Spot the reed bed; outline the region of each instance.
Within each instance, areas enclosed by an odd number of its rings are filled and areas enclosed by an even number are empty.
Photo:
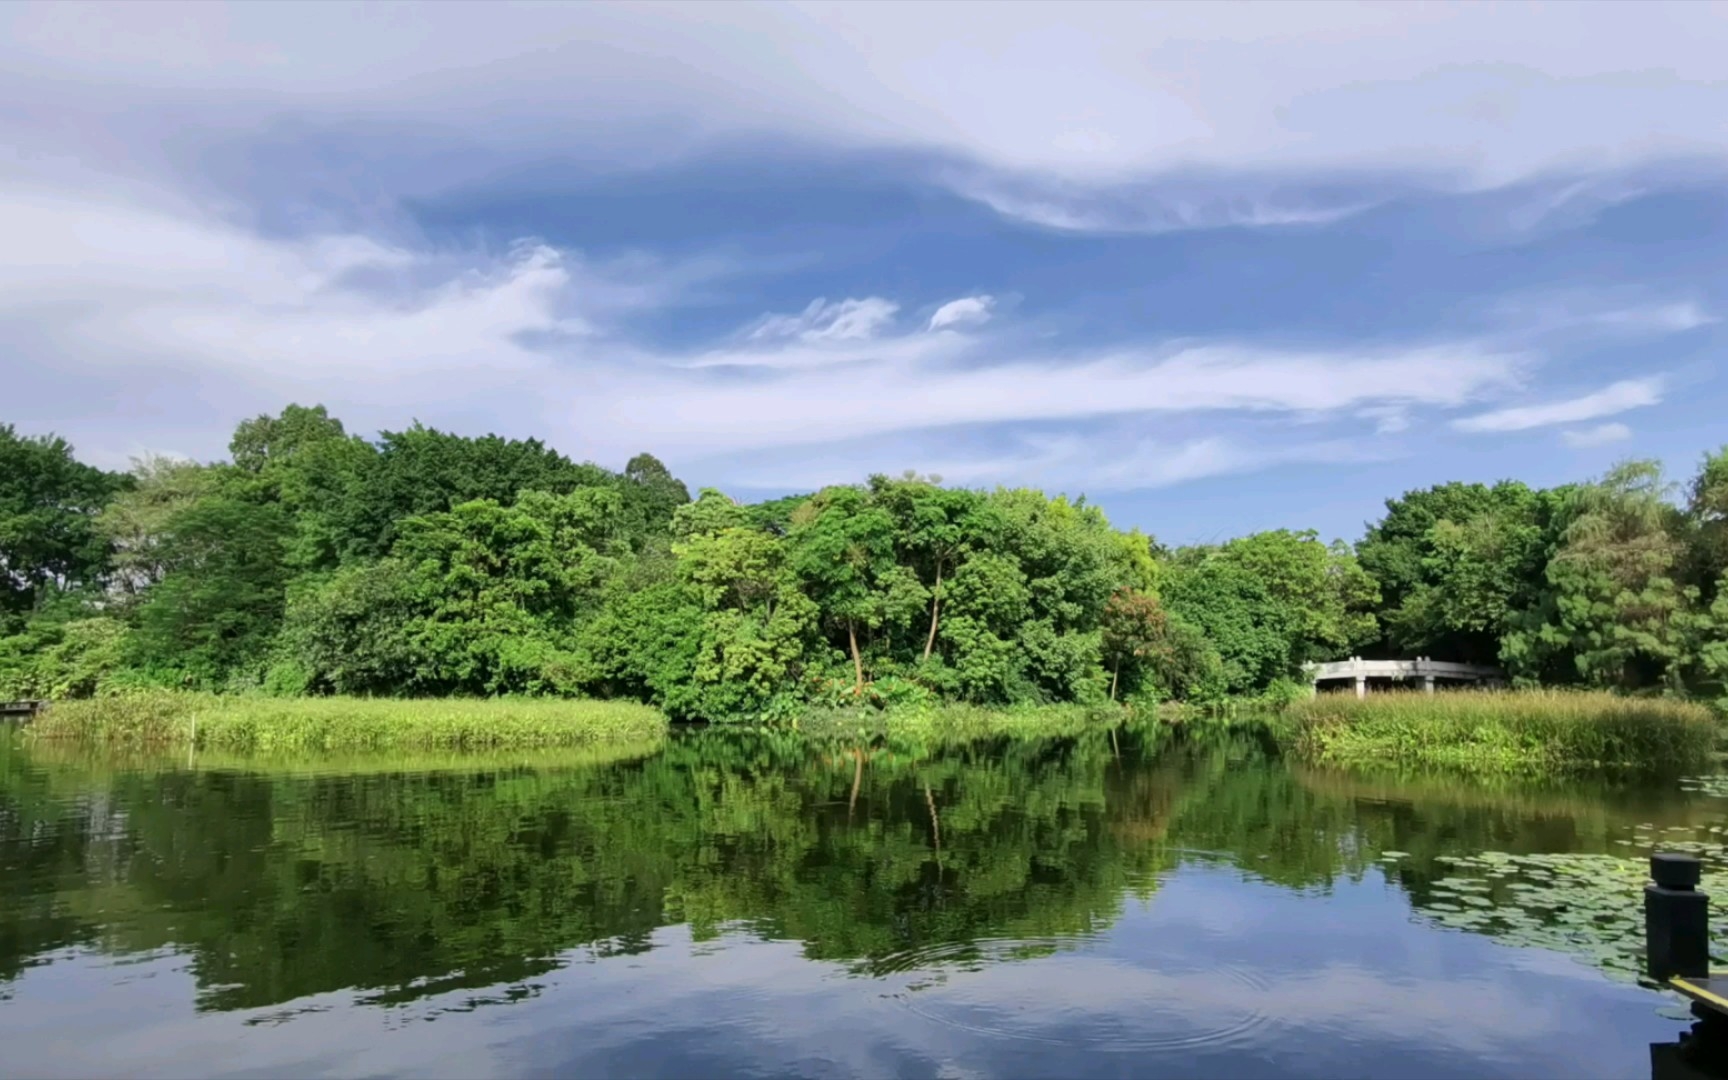
[[[1092,731],[1104,730],[1123,724],[1125,715],[1121,707],[1066,704],[993,708],[959,704],[943,704],[877,710],[869,708],[812,710],[797,721],[798,731],[811,738],[837,737],[848,738],[886,736],[919,738],[940,742],[968,742],[1003,736],[1042,738],[1070,738]]]
[[[664,737],[667,721],[656,709],[630,702],[539,699],[456,699],[420,700],[332,698],[273,699],[163,692],[57,703],[30,725],[33,740],[69,739],[130,746],[175,747],[253,753],[360,751],[401,748],[461,750],[569,746],[611,741],[646,742]]]
[[[609,739],[573,745],[476,748],[399,746],[360,750],[285,750],[265,753],[221,749],[190,752],[185,745],[104,743],[66,738],[32,740],[26,751],[31,765],[56,771],[86,785],[121,775],[187,771],[223,771],[259,773],[275,776],[356,776],[458,772],[560,771],[600,767],[642,759],[664,750],[664,737],[638,741]]]
[[[1716,747],[1721,723],[1706,706],[1668,699],[1626,697],[1604,692],[1544,690],[1540,691],[1456,691],[1431,695],[1383,694],[1360,699],[1343,695],[1325,695],[1290,705],[1291,740],[1297,753],[1314,761],[1351,766],[1372,763],[1400,763],[1490,773],[1546,773],[1608,768],[1677,768],[1700,764]]]

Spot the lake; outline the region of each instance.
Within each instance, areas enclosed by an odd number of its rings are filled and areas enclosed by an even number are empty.
[[[1686,1028],[1669,997],[1637,984],[1644,856],[1655,847],[1717,851],[1728,785],[1678,779],[1538,785],[1326,772],[1286,762],[1251,728],[1185,733],[1155,726],[1062,739],[997,739],[963,745],[807,739],[793,732],[681,731],[662,747],[586,755],[272,762],[135,757],[0,740],[0,1076],[373,1076],[1422,1077],[1649,1077],[1652,1048]]]

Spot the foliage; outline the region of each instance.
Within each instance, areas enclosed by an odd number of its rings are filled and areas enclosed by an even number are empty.
[[[1179,550],[1164,576],[1163,595],[1172,613],[1198,630],[1217,651],[1221,667],[1217,689],[1229,694],[1253,695],[1280,679],[1299,679],[1304,664],[1350,654],[1351,649],[1373,638],[1376,632],[1372,606],[1378,595],[1376,585],[1346,548],[1322,544],[1314,533],[1280,530],[1234,540],[1218,547]]]
[[[290,522],[280,508],[225,491],[197,501],[175,515],[161,545],[161,558],[168,571],[141,602],[136,615],[133,647],[141,666],[181,684],[215,689],[239,669],[259,663],[280,626],[288,575],[282,553]]]
[[[106,543],[95,525],[95,515],[127,483],[126,478],[104,472],[74,460],[71,445],[59,437],[21,437],[11,425],[0,424],[0,632],[5,632],[55,593],[72,591],[97,581],[106,566]]]
[[[1278,530],[1170,551],[1142,532],[1116,530],[1096,505],[1028,489],[970,490],[909,472],[747,506],[712,488],[690,493],[655,456],[638,453],[618,472],[570,459],[535,439],[460,435],[419,425],[362,438],[320,406],[293,406],[239,424],[226,462],[142,460],[125,476],[80,465],[62,440],[0,430],[0,686],[69,698],[149,685],[278,695],[532,695],[637,700],[679,719],[746,722],[841,706],[910,707],[1287,700],[1306,684],[1305,665],[1364,651],[1500,664],[1519,682],[1728,700],[1728,449],[1708,458],[1681,500],[1650,463],[1631,463],[1592,483],[1540,492],[1517,483],[1444,485],[1395,498],[1355,550],[1309,531]]]
[[[1545,773],[1604,766],[1634,768],[1673,767],[1699,764],[1716,746],[1721,723],[1704,706],[1672,700],[1631,698],[1598,692],[1563,691],[1485,692],[1459,691],[1439,694],[1381,694],[1362,699],[1342,694],[1327,694],[1290,706],[1296,725],[1295,746],[1304,756],[1338,765],[1396,761],[1485,772]]]

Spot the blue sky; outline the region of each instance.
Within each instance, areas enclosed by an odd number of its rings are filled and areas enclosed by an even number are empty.
[[[1558,482],[1593,475],[1623,456],[1660,456],[1679,477],[1728,436],[1728,393],[1717,362],[1728,336],[1727,6],[1719,5],[1010,5],[720,5],[53,4],[0,10],[0,419],[69,436],[87,459],[113,468],[144,452],[216,457],[239,418],[319,400],[363,433],[419,420],[465,432],[542,436],[565,452],[615,467],[647,448],[691,482],[754,498],[912,468],[970,485],[1025,484],[1087,495],[1117,521],[1180,543],[1287,525],[1353,539],[1390,494],[1448,479]]]

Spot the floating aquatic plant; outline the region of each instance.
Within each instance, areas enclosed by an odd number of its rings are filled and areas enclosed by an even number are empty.
[[[1415,891],[1416,909],[1439,925],[1488,935],[1511,945],[1544,948],[1569,954],[1597,967],[1614,980],[1656,987],[1644,974],[1642,889],[1648,880],[1648,862],[1609,854],[1559,853],[1515,854],[1491,851],[1472,855],[1438,856],[1451,874]],[[1662,840],[1662,849],[1696,853],[1706,858],[1702,889],[1728,900],[1728,865],[1723,865],[1721,845],[1694,841]],[[1728,950],[1713,950],[1713,961],[1728,962]],[[1716,927],[1717,934],[1728,932],[1728,923]]]

